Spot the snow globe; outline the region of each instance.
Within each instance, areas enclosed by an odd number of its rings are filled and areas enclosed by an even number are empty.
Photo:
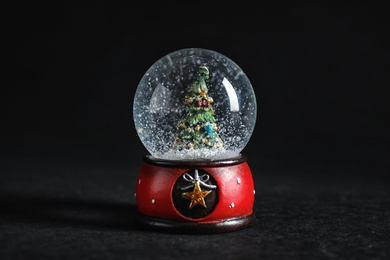
[[[201,48],[188,48],[172,52],[157,60],[146,72],[141,79],[135,93],[133,105],[133,116],[135,128],[142,143],[149,153],[144,155],[138,177],[135,195],[139,216],[138,220],[147,227],[172,232],[201,233],[217,233],[233,231],[248,227],[253,222],[254,216],[253,208],[255,194],[254,183],[246,155],[241,153],[248,142],[254,130],[257,112],[256,97],[250,81],[241,68],[233,61],[224,55],[215,51]]]

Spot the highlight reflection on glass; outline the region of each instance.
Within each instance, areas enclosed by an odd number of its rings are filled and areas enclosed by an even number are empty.
[[[229,98],[230,104],[230,111],[235,112],[239,111],[239,105],[237,95],[231,83],[224,77],[222,82],[227,92]]]

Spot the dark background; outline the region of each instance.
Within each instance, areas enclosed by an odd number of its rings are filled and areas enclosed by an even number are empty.
[[[0,259],[82,259],[199,259],[223,258],[228,259],[290,258],[305,259],[384,259],[390,257],[389,126],[390,109],[388,96],[390,60],[389,43],[385,41],[388,31],[388,14],[384,2],[348,3],[294,3],[262,2],[251,5],[238,2],[224,2],[212,5],[206,2],[182,3],[138,3],[131,5],[108,3],[100,4],[2,1],[0,10],[2,54],[0,105]],[[255,213],[256,219],[250,228],[231,233],[199,236],[158,233],[144,230],[136,225],[135,183],[145,150],[136,134],[132,120],[132,102],[138,82],[149,67],[164,55],[179,49],[197,47],[220,52],[236,62],[248,76],[255,90],[258,108],[258,119],[251,140],[245,149],[254,177],[256,189]]]

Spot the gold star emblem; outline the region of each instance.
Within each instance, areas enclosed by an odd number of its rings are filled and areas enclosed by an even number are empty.
[[[200,187],[199,182],[195,182],[194,186],[194,190],[191,192],[186,192],[182,193],[182,197],[187,199],[190,200],[191,200],[191,202],[189,206],[190,209],[194,207],[194,206],[198,204],[204,207],[205,208],[207,208],[207,206],[204,199],[208,194],[212,192],[213,191],[202,191]]]

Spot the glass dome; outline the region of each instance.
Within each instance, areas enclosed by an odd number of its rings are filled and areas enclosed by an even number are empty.
[[[255,93],[247,76],[237,64],[227,57],[215,51],[198,48],[188,48],[169,53],[154,63],[146,72],[140,81],[134,97],[133,108],[133,116],[136,130],[141,141],[150,154],[156,158],[168,160],[219,160],[237,157],[247,144],[253,132],[256,120],[257,109]]]

